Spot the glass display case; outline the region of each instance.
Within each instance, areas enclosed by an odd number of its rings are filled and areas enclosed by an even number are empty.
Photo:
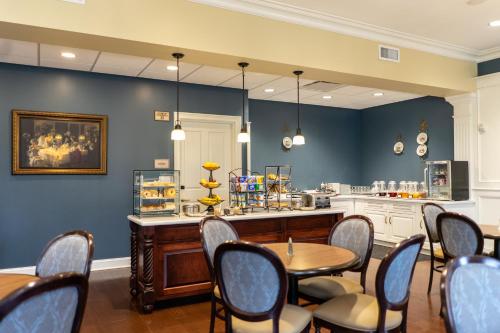
[[[427,186],[428,198],[436,200],[454,200],[456,201],[469,199],[469,178],[468,161],[427,161],[426,166],[424,171],[425,175],[425,182]]]
[[[133,214],[140,217],[167,216],[179,214],[180,208],[180,174],[178,170],[133,170]]]
[[[271,208],[279,210],[286,209],[292,210],[293,197],[292,195],[291,166],[287,165],[280,165],[276,166],[265,166],[266,206],[268,210]]]
[[[264,176],[257,173],[253,173],[249,175],[249,171],[245,171],[247,175],[243,175],[243,170],[241,168],[230,171],[229,175],[230,197],[230,207],[232,208],[239,207],[244,213],[248,210],[254,211],[256,209],[261,208],[265,208],[265,195],[266,191],[265,187]]]

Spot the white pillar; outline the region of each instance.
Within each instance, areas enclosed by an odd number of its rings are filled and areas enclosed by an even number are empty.
[[[447,97],[446,100],[453,106],[454,132],[454,160],[464,160],[469,161],[470,168],[472,169],[474,156],[472,148],[474,128],[473,121],[474,123],[474,115],[477,111],[477,97],[476,93],[470,93]]]

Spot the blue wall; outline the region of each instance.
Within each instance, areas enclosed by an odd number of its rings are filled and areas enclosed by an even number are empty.
[[[498,59],[494,59],[484,62],[478,63],[478,76],[480,76],[495,73],[500,72],[500,58],[496,58]]]
[[[319,187],[321,182],[333,182],[358,183],[361,173],[361,156],[359,150],[361,143],[361,130],[360,126],[361,112],[356,110],[308,105],[301,105],[301,127],[307,143],[303,146],[292,147],[291,151],[284,151],[281,147],[282,138],[286,136],[293,137],[296,130],[296,104],[255,100],[250,100],[250,119],[252,123],[252,171],[264,172],[265,165],[292,164],[292,176],[294,186],[305,189]]]
[[[74,229],[86,229],[94,233],[96,244],[96,259],[129,256],[129,231],[126,216],[131,210],[132,169],[152,169],[154,158],[173,158],[173,145],[170,139],[171,123],[153,121],[153,110],[175,110],[175,83],[169,82],[107,75],[4,64],[0,65],[0,178],[0,268],[33,265],[46,242],[59,233]],[[104,114],[109,115],[108,176],[11,176],[10,161],[10,115],[11,109],[20,109],[82,113]],[[240,115],[241,109],[241,94],[240,90],[196,85],[183,85],[181,92],[181,110],[187,112]]]
[[[442,98],[432,97],[425,97],[416,99],[370,108],[362,110],[362,144],[360,152],[362,157],[361,183],[369,185],[375,180],[408,180],[423,181],[423,167],[424,161],[416,155],[416,137],[419,132],[419,124],[424,118],[429,126],[427,133],[429,138],[427,160],[444,160],[453,159],[453,107]],[[392,150],[398,133],[402,133],[405,149],[402,155],[395,155]]]

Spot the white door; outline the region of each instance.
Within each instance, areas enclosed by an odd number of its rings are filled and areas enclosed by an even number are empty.
[[[389,219],[389,223],[391,231],[391,237],[394,242],[399,242],[413,235],[414,223],[414,214],[390,214]]]
[[[221,168],[213,172],[213,179],[221,183],[220,187],[213,191],[227,201],[229,196],[228,183],[229,172],[233,169],[241,166],[241,151],[236,142],[234,126],[236,125],[226,120],[217,120],[217,116],[210,116],[209,119],[194,119],[181,117],[182,122],[182,126],[186,134],[186,141],[175,142],[174,155],[174,161],[175,169],[180,170],[181,185],[185,187],[181,192],[181,199],[193,201],[208,195],[208,190],[201,187],[200,182],[202,178],[209,179],[209,171],[202,168],[202,164],[208,161],[220,163]],[[221,116],[223,119],[228,117]]]

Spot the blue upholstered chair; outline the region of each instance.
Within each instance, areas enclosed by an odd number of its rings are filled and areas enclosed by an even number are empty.
[[[0,301],[0,332],[17,333],[75,333],[79,331],[82,320],[87,296],[88,284],[86,276],[75,273],[65,273],[43,278],[15,291]]]
[[[74,272],[82,274],[88,278],[90,273],[91,263],[93,256],[94,247],[92,234],[84,231],[72,231],[58,236],[49,242],[38,261],[36,268],[36,275],[40,277],[45,277],[65,272]]]
[[[225,310],[226,324],[226,332],[249,333],[301,333],[309,332],[312,316],[311,312],[299,306],[285,304],[288,285],[287,275],[284,265],[274,252],[256,243],[233,241],[222,243],[215,251],[215,270]]]
[[[447,260],[462,256],[481,255],[483,250],[484,240],[482,233],[478,225],[471,219],[464,215],[451,212],[446,212],[438,214],[437,218],[437,229],[445,259]]]
[[[313,313],[315,330],[319,333],[321,327],[325,327],[335,332],[385,332],[406,331],[408,304],[410,293],[410,287],[417,258],[425,239],[425,235],[417,235],[399,243],[382,259],[376,275],[376,297],[364,294],[348,294],[334,298],[320,305]]]
[[[430,247],[430,254],[431,260],[428,287],[428,293],[429,295],[432,289],[433,275],[434,271],[441,273],[442,269],[443,269],[446,262],[443,252],[441,248],[435,249],[434,246],[435,243],[440,243],[439,236],[437,230],[437,216],[441,213],[445,212],[445,209],[441,206],[437,204],[433,203],[427,203],[421,206],[424,224],[426,229]],[[437,261],[440,265],[435,266]]]
[[[219,314],[223,307],[217,308],[217,303],[222,304],[222,302],[219,289],[216,283],[214,268],[214,257],[216,249],[219,245],[229,240],[240,240],[237,232],[230,223],[221,218],[213,216],[210,216],[203,219],[200,223],[200,234],[202,246],[207,263],[211,276],[212,285],[211,304],[210,333],[214,333],[215,318],[225,319]]]
[[[444,301],[444,315],[446,327],[448,333],[475,333],[498,332],[500,329],[500,289],[498,286],[500,279],[500,261],[493,258],[478,256],[472,256],[468,257],[462,257],[452,260],[447,266],[442,276],[441,291],[442,298]]]
[[[320,304],[332,298],[351,293],[365,293],[366,273],[370,259],[373,247],[374,232],[371,220],[367,217],[359,215],[353,215],[345,218],[335,224],[330,233],[329,241],[329,245],[342,247],[350,250],[357,254],[360,259],[359,264],[349,270],[355,272],[360,272],[360,283],[341,276],[319,276],[303,279],[299,281],[299,296],[311,302]]]

